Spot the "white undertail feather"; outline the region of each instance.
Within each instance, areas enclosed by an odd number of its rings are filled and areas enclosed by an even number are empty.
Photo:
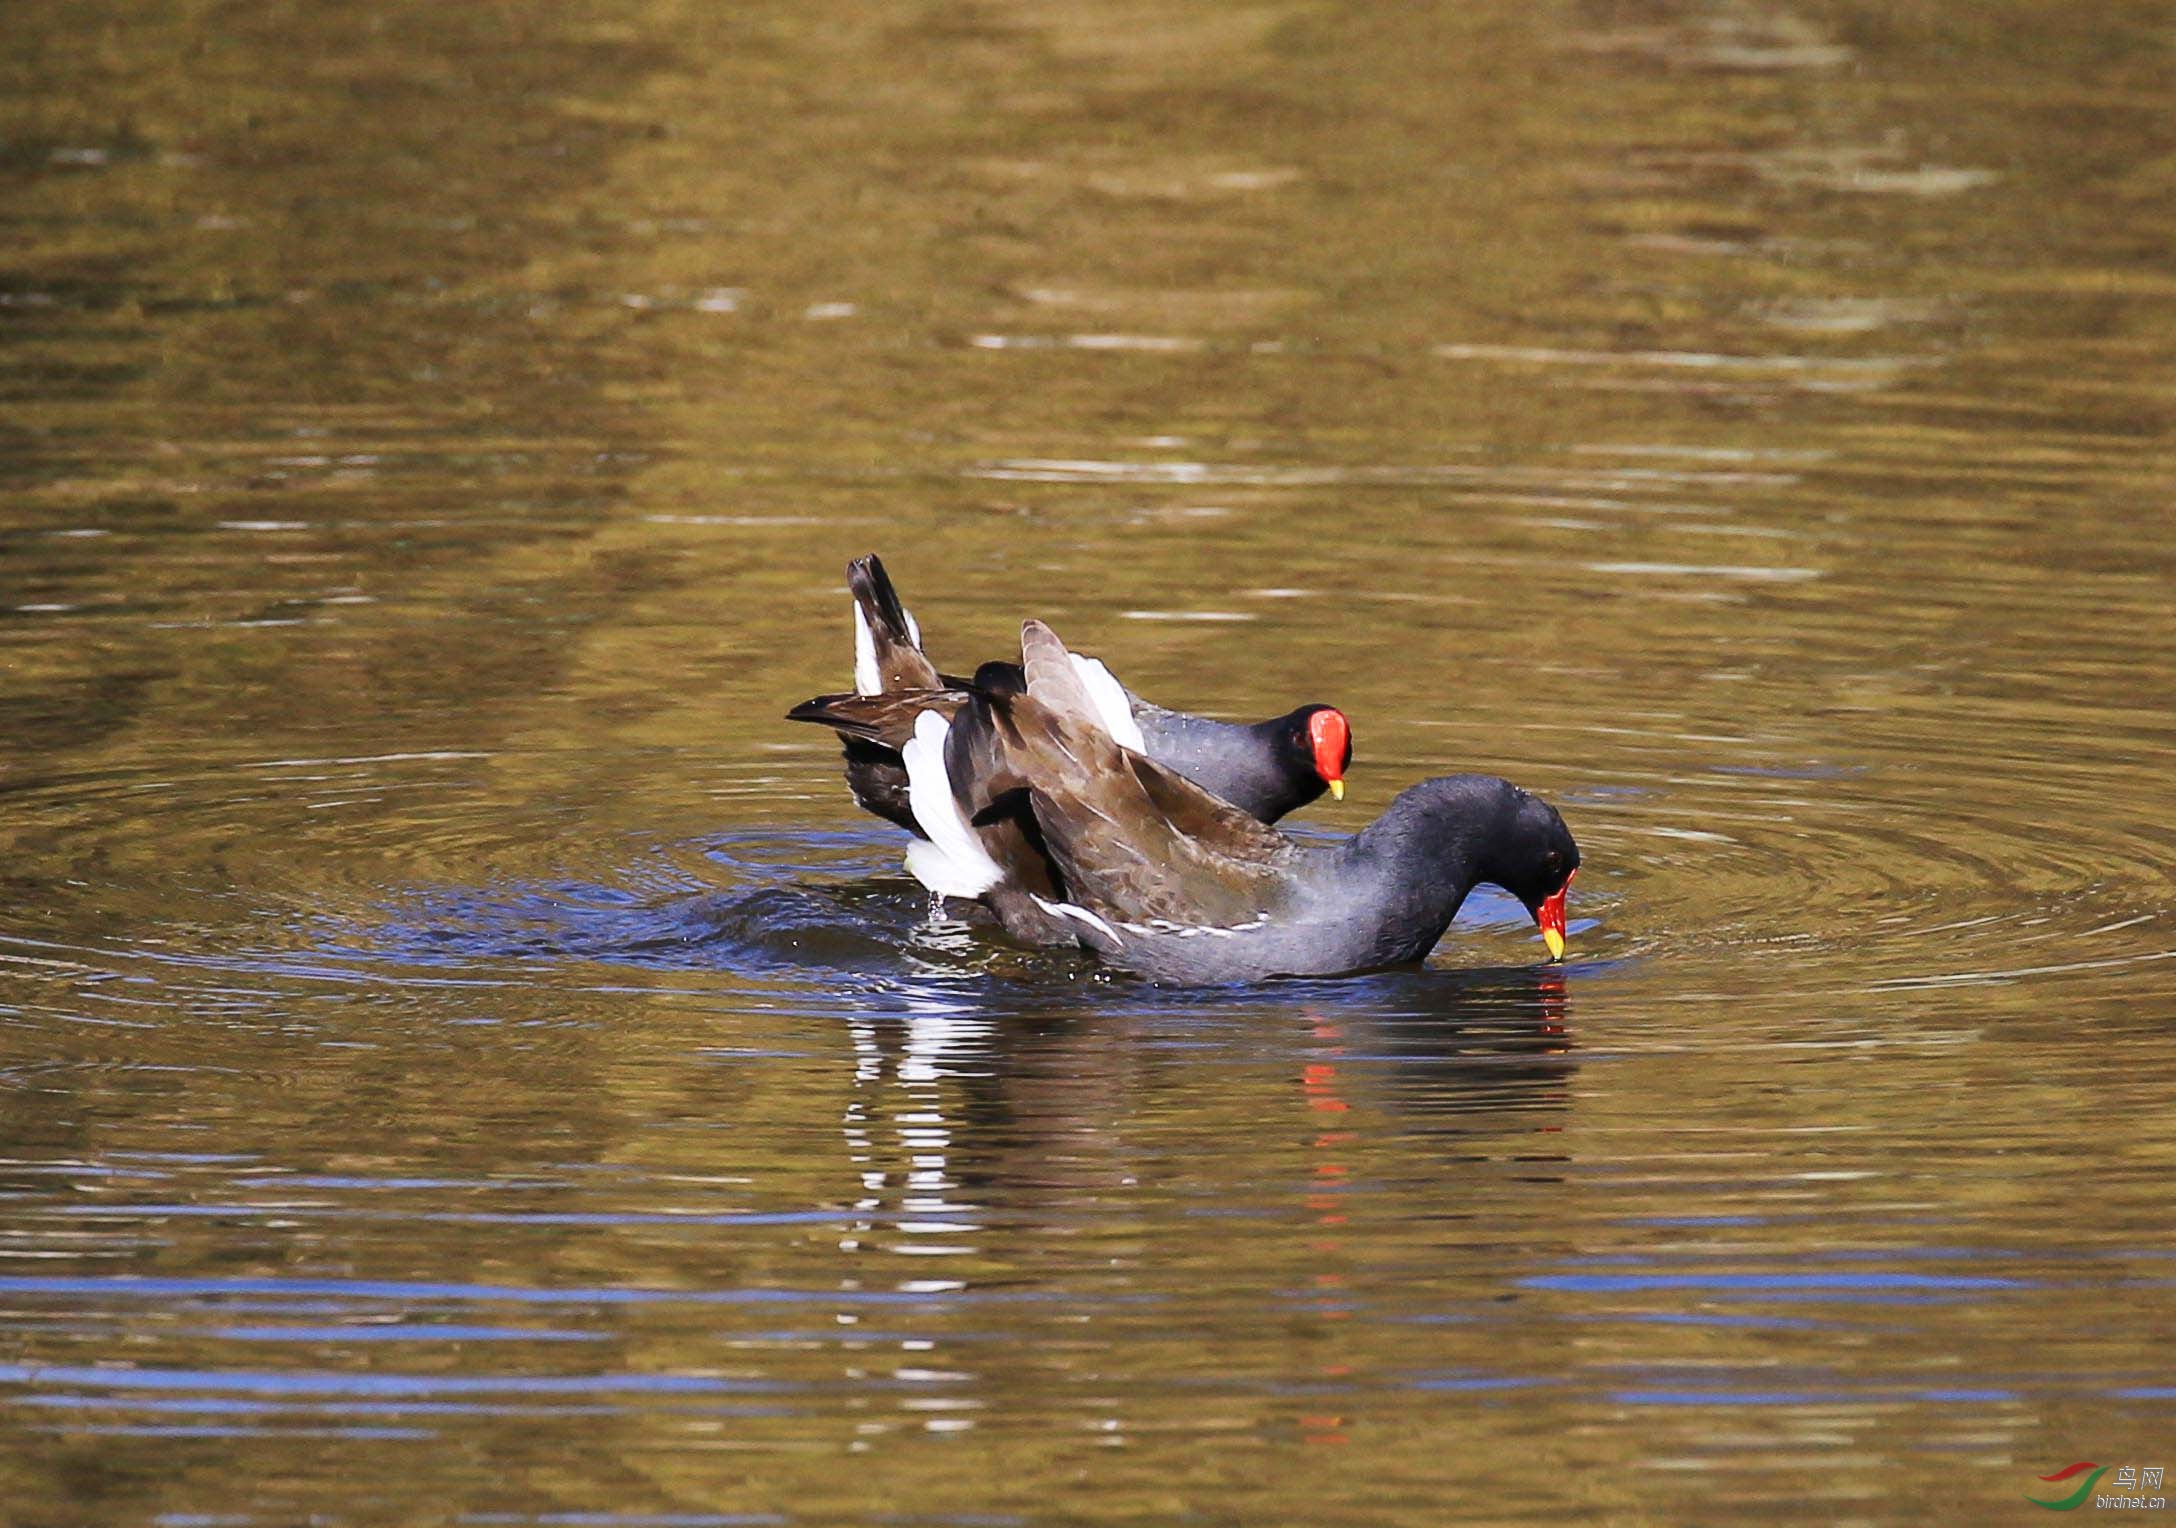
[[[1146,752],[1145,738],[1133,717],[1126,691],[1100,660],[1069,652],[1068,656],[1105,729],[1115,742],[1136,752]]]
[[[855,691],[865,696],[883,692],[883,678],[877,662],[873,632],[858,598],[854,603],[855,637]],[[901,607],[910,638],[918,649],[921,644],[920,629],[913,615]]]
[[[873,633],[859,601],[855,599],[853,606],[855,629],[855,658],[854,677],[856,693],[863,695],[875,695],[882,692],[882,677],[877,663]]]
[[[910,844],[905,861],[908,871],[930,891],[942,896],[977,898],[1003,881],[1004,873],[983,847],[953,795],[943,753],[951,725],[939,711],[923,711],[916,719],[914,736],[901,751],[908,778],[910,810],[927,837]]]

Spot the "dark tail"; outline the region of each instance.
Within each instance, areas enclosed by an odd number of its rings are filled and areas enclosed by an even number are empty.
[[[849,587],[879,641],[919,648],[918,635],[879,557],[871,553],[848,563],[847,574]]]
[[[915,718],[924,710],[937,710],[949,717],[957,713],[971,698],[965,691],[947,690],[894,690],[876,695],[846,694],[819,696],[798,704],[786,714],[786,719],[813,723],[831,728],[843,738],[865,741],[895,753],[913,736]]]

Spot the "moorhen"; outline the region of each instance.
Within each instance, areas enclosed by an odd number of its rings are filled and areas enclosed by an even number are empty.
[[[973,691],[948,714],[936,705],[920,713],[902,753],[913,809],[928,837],[909,848],[908,867],[934,894],[985,899],[1007,927],[1047,940],[1047,920],[1064,920],[1075,939],[1106,962],[1156,980],[1197,983],[1348,974],[1420,961],[1439,940],[1473,885],[1486,880],[1514,894],[1532,913],[1554,959],[1563,955],[1566,890],[1581,861],[1577,845],[1555,809],[1501,778],[1463,774],[1427,780],[1402,792],[1370,828],[1342,842],[1300,842],[1276,831],[1114,738],[1062,642],[1040,621],[1023,625],[1024,692]],[[989,824],[1024,823],[1016,834],[993,833]]]
[[[1020,664],[1001,661],[984,662],[970,680],[943,674],[922,650],[919,624],[902,603],[879,558],[869,554],[847,565],[855,619],[855,694],[819,696],[793,708],[787,718],[830,726],[842,735],[849,788],[862,808],[921,835],[908,798],[908,783],[899,755],[922,710],[937,709],[949,718],[977,691],[1016,695],[1026,687]],[[1271,823],[1329,791],[1341,801],[1351,754],[1350,726],[1342,712],[1320,703],[1301,706],[1285,715],[1254,724],[1229,723],[1158,707],[1127,692],[1101,662],[1075,653],[1069,657],[1110,735],[1256,818]]]

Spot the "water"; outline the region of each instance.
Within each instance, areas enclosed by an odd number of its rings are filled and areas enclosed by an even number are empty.
[[[2171,732],[2171,34],[2161,7],[1577,6],[420,7],[150,15],[22,0],[0,77],[0,1497],[41,1524],[930,1524],[1996,1520],[2070,1462],[2170,1465],[2176,1269],[2170,1232]],[[945,661],[997,656],[1032,611],[1154,698],[1245,716],[1331,699],[1355,718],[1353,794],[1305,822],[1349,831],[1413,778],[1455,767],[1503,771],[1558,801],[1584,846],[1569,967],[1550,972],[1519,908],[1481,895],[1424,972],[1215,994],[1164,993],[928,920],[887,831],[847,807],[829,740],[779,714],[848,674],[844,558],[882,550]]]

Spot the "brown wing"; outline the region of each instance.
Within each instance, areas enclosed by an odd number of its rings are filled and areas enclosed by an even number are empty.
[[[1285,837],[1163,767],[1116,744],[1098,720],[1060,642],[1038,621],[1023,627],[1023,651],[1030,694],[1010,700],[978,700],[963,711],[953,733],[990,753],[975,761],[982,774],[968,777],[985,793],[1024,790],[1068,899],[1101,914],[1132,921],[1162,918],[1181,924],[1227,925],[1250,920],[1281,897],[1294,847]]]

